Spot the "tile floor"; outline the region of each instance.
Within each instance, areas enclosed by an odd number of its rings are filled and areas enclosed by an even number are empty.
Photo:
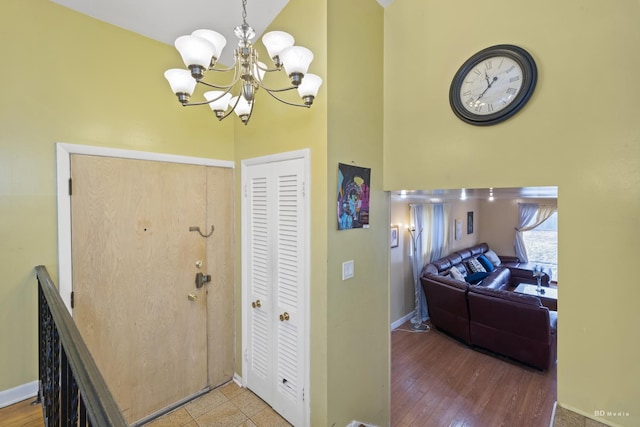
[[[191,427],[211,427],[215,426],[230,427],[259,427],[263,426],[276,427],[288,427],[292,426],[263,401],[250,391],[237,385],[232,381],[190,402],[147,424],[146,427],[174,427],[178,426]]]

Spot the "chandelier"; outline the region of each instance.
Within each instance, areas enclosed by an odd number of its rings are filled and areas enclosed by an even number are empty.
[[[234,64],[230,67],[220,67],[217,62],[226,43],[225,37],[216,31],[201,29],[176,39],[175,44],[187,69],[170,69],[163,73],[182,106],[209,105],[218,119],[222,120],[234,112],[246,126],[252,114],[256,95],[260,88],[277,100],[287,105],[310,108],[322,82],[321,77],[306,72],[313,58],[313,53],[307,48],[293,45],[295,40],[290,34],[280,31],[272,31],[263,35],[262,41],[275,67],[269,68],[258,60],[258,54],[251,41],[255,36],[255,31],[246,22],[246,0],[242,0],[242,24],[233,30],[239,40],[234,55]],[[284,71],[290,80],[291,86],[280,88],[271,88],[265,85],[263,78],[268,73]],[[228,84],[216,84],[204,81],[205,73],[208,77],[215,72],[232,74],[231,78],[227,77]],[[197,84],[213,89],[202,94],[207,101],[189,102]],[[303,102],[292,102],[281,97],[280,93],[290,91],[295,89]]]

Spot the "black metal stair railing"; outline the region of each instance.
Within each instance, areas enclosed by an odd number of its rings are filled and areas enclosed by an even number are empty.
[[[42,405],[45,426],[79,426],[112,427],[128,426],[97,367],[45,267],[37,265],[36,272],[38,283],[39,339],[39,385],[38,400]]]

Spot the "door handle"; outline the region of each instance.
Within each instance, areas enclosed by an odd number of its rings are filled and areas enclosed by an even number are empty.
[[[196,275],[195,280],[196,287],[199,289],[200,288],[205,284],[209,282],[211,282],[211,275],[206,275],[200,272],[199,271]]]
[[[290,318],[290,316],[288,312],[285,312],[279,316],[280,321],[288,321]]]

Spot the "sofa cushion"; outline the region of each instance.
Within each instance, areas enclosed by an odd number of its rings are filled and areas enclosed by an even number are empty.
[[[487,258],[492,264],[494,267],[500,266],[501,262],[500,258],[497,255],[493,250],[489,249],[484,254]]]
[[[492,297],[504,299],[508,301],[518,302],[518,303],[540,307],[543,307],[539,298],[535,296],[522,294],[499,289],[496,289],[484,287],[470,287],[468,292],[472,292]]]
[[[459,270],[456,266],[453,266],[449,271],[450,274],[453,278],[454,279],[462,281],[465,281],[465,277]]]
[[[488,272],[475,272],[470,274],[465,277],[464,278],[465,281],[470,284],[476,284],[486,278],[489,274]]]
[[[495,268],[489,259],[484,255],[479,255],[477,258],[479,262],[480,262],[487,272],[492,272],[496,269]]]
[[[467,262],[469,269],[472,273],[481,272],[487,272],[487,271],[477,258],[470,258]]]

